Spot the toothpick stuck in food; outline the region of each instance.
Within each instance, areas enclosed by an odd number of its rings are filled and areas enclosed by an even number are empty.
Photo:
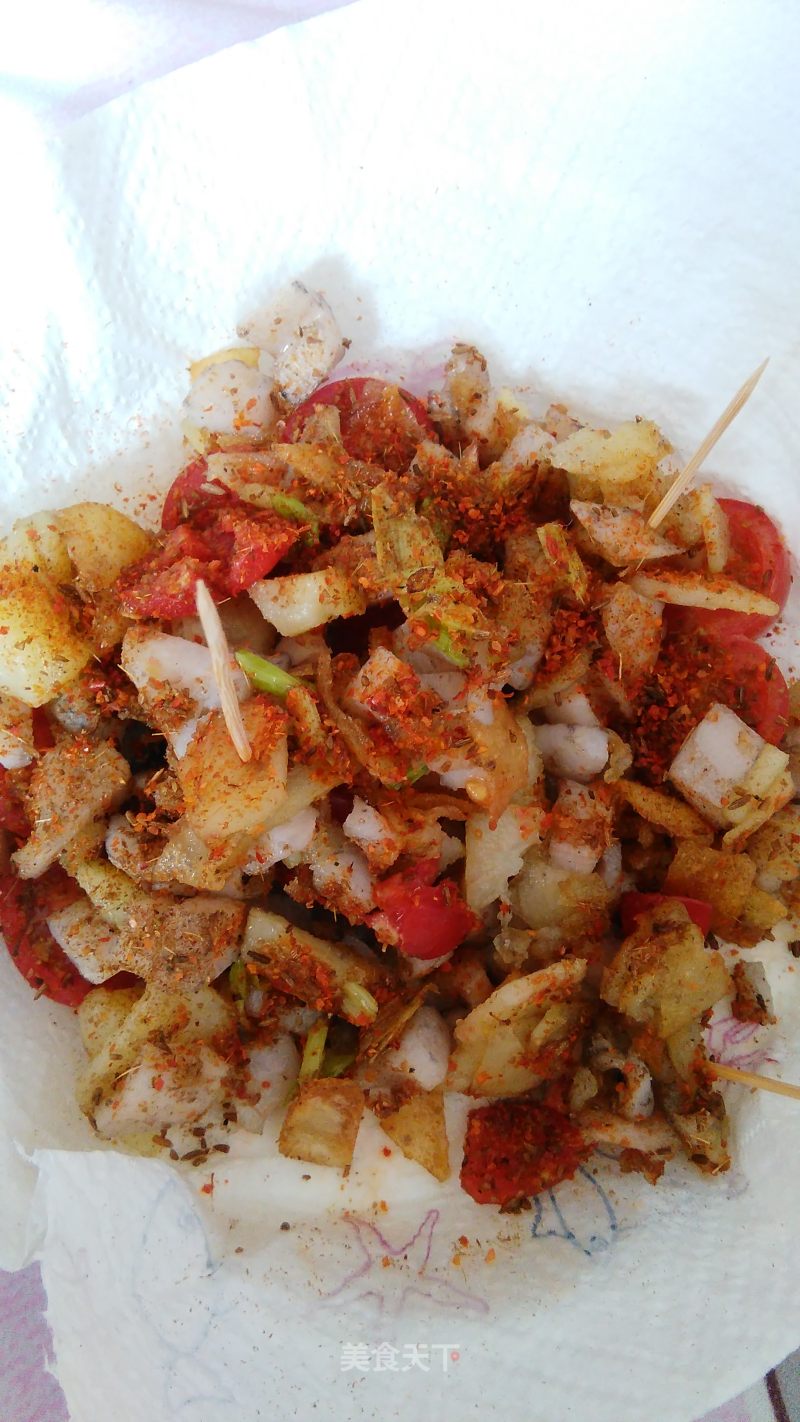
[[[724,432],[749,399],[770,361],[768,356],[742,386],[727,406],[697,450],[678,475],[649,518],[648,525],[654,529],[661,523],[675,503],[688,488],[694,476]]]
[[[195,586],[195,600],[198,615],[211,657],[213,675],[219,688],[222,714],[233,744],[241,760],[246,763],[252,759],[252,750],[242,717],[233,677],[233,660],[217,608],[204,582],[199,579]]]
[[[708,1065],[711,1072],[716,1077],[756,1089],[759,1089],[800,1100],[800,1086],[788,1083],[720,1063],[710,1061]]]

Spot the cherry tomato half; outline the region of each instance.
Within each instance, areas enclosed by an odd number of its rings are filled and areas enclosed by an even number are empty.
[[[377,916],[391,931],[392,941],[399,951],[409,956],[429,960],[451,953],[478,924],[476,916],[466,905],[452,882],[446,880],[434,885],[433,881],[438,870],[437,860],[422,860],[411,869],[394,874],[376,886],[375,899],[379,912]]]
[[[777,527],[761,508],[747,501],[723,498],[718,501],[728,519],[731,549],[724,573],[747,587],[773,599],[782,610],[787,599],[792,581],[789,552]],[[665,610],[667,624],[671,630],[685,632],[701,628],[719,637],[738,636],[756,637],[776,620],[768,616],[723,610],[670,607]]]
[[[36,993],[62,1005],[77,1008],[95,986],[86,981],[55,940],[47,925],[47,916],[76,901],[81,895],[77,885],[60,867],[54,866],[37,880],[23,880],[12,874],[0,875],[0,930],[14,965]],[[131,986],[138,981],[131,973],[119,972],[102,985],[107,988],[116,989]]]
[[[202,458],[190,462],[175,478],[166,495],[162,513],[162,530],[172,531],[194,511],[211,503],[215,497],[223,496],[210,494],[209,486],[224,490],[226,486],[217,480],[208,480],[207,461]]]
[[[0,766],[0,828],[7,830],[18,838],[26,838],[30,831],[30,825],[21,799],[8,772],[4,767]]]
[[[419,444],[426,439],[439,440],[423,403],[408,391],[375,378],[350,377],[324,385],[293,410],[285,421],[284,438],[287,443],[296,441],[308,420],[319,406],[333,406],[339,411],[342,442],[351,457],[399,471],[407,468]]]
[[[255,510],[231,494],[215,502],[196,506],[189,516],[169,531],[161,549],[123,571],[116,585],[121,610],[130,617],[172,619],[195,614],[195,585],[202,578],[217,601],[237,595],[268,574],[288,552],[303,532],[303,525],[283,518],[270,510]]]
[[[656,892],[646,893],[632,891],[622,894],[620,901],[620,909],[623,932],[626,937],[634,932],[639,916],[665,902],[676,901],[684,905],[690,918],[706,936],[710,931],[713,914],[713,907],[708,901],[679,895],[670,895]]]
[[[46,919],[48,915],[79,897],[79,890],[63,871],[54,869],[36,881],[24,881],[11,874],[0,876],[0,926],[11,958],[20,973],[35,991],[58,1003],[75,1008],[81,1003],[92,987],[81,975],[54,939],[47,926]]]
[[[727,706],[768,741],[779,745],[787,729],[789,709],[788,687],[778,665],[763,646],[740,635],[723,640],[698,629],[692,636],[666,637],[656,667],[636,698],[636,717],[631,736],[636,767],[652,784],[661,781],[686,737],[716,701]]]

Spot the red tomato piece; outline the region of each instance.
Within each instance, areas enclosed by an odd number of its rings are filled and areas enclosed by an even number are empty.
[[[198,514],[194,522],[204,538],[213,560],[217,560],[224,566],[224,596],[234,596],[268,574],[291,549],[305,526],[283,518],[269,510],[253,510],[239,500],[234,504],[218,509],[209,507]]]
[[[32,710],[32,721],[33,739],[35,748],[39,753],[54,747],[55,739],[52,727],[44,707],[39,707]]]
[[[12,874],[0,875],[0,928],[10,956],[18,970],[37,994],[63,1005],[76,1008],[96,986],[86,981],[52,936],[46,922],[48,916],[82,897],[78,885],[58,866],[54,866],[37,880],[25,881]],[[118,972],[102,985],[114,990],[134,985],[140,980],[128,972]]]
[[[520,1097],[494,1102],[471,1112],[468,1121],[460,1179],[462,1187],[477,1203],[507,1206],[523,1202],[573,1176],[591,1150],[579,1128],[564,1113]]]
[[[745,636],[735,636],[726,641],[717,641],[719,674],[724,679],[726,695],[717,698],[734,710],[766,740],[774,744],[780,744],[787,729],[789,712],[789,695],[787,683],[775,660],[765,648]]]
[[[446,880],[434,885],[438,865],[435,859],[421,861],[411,869],[393,875],[376,886],[375,899],[379,912],[372,917],[376,927],[387,929],[392,942],[402,953],[421,959],[432,959],[451,953],[478,924],[479,920],[463,901],[452,881]]]
[[[747,501],[723,498],[718,501],[728,519],[731,549],[725,572],[745,586],[774,600],[782,611],[787,600],[792,580],[789,552],[777,527],[761,508]],[[668,607],[664,612],[671,630],[686,632],[701,628],[719,637],[738,636],[756,637],[771,625],[775,618],[726,610]]]
[[[634,932],[639,916],[643,913],[671,900],[679,902],[685,907],[690,918],[700,929],[705,937],[710,932],[713,909],[709,901],[678,895],[671,895],[654,892],[646,893],[632,891],[622,894],[620,901],[620,909],[623,932],[626,937]]]
[[[27,838],[30,828],[22,803],[8,771],[0,765],[0,829],[5,829],[19,838]]]
[[[202,578],[217,601],[234,596],[268,574],[289,551],[303,531],[303,525],[280,517],[270,510],[255,510],[233,495],[220,500],[222,507],[207,505],[196,509],[189,519],[168,532],[162,549],[124,570],[116,585],[121,609],[128,617],[173,619],[195,614],[195,583]]]
[[[227,486],[217,479],[208,479],[207,462],[203,457],[188,464],[175,479],[167,493],[162,512],[162,530],[169,532],[188,519],[198,510],[233,497]]]
[[[76,885],[61,869],[51,869],[37,881],[24,881],[11,874],[0,876],[0,926],[11,958],[18,970],[34,990],[61,1004],[75,1008],[81,1003],[92,987],[81,975],[54,939],[45,921],[49,914],[77,899],[81,895]]]
[[[635,723],[630,734],[636,767],[652,784],[661,781],[684,740],[716,701],[727,706],[769,742],[779,745],[788,726],[789,702],[788,686],[776,662],[761,645],[741,635],[725,641],[700,630],[690,637],[670,637],[665,639],[657,665],[637,696]]]
[[[419,444],[426,439],[439,440],[423,402],[407,391],[375,378],[350,377],[324,385],[291,412],[285,423],[284,438],[287,443],[296,441],[316,408],[327,405],[338,408],[343,445],[351,457],[399,471],[407,468]]]

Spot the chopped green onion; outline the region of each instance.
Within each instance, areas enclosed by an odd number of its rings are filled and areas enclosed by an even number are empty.
[[[326,1052],[320,1075],[324,1077],[336,1077],[341,1075],[356,1059],[358,1053],[354,1050],[335,1052]]]
[[[433,644],[441,653],[444,657],[458,667],[466,667],[470,663],[467,655],[457,649],[449,632],[445,626],[440,624],[438,634]]]
[[[294,721],[301,741],[309,745],[321,747],[326,744],[326,736],[317,705],[311,692],[304,685],[291,688],[287,695],[287,708]]]
[[[235,659],[252,684],[259,690],[281,698],[285,697],[289,690],[303,686],[303,681],[257,654],[246,651],[238,651]]]
[[[425,764],[420,764],[419,766],[413,767],[407,772],[406,781],[409,784],[413,784],[424,776],[429,773],[429,767]]]
[[[302,1082],[318,1075],[322,1065],[329,1025],[328,1018],[321,1017],[309,1029],[304,1048],[298,1076],[298,1080]]]
[[[238,1011],[243,1013],[246,999],[250,984],[249,975],[242,959],[237,959],[230,965],[229,976],[229,987]]]
[[[306,521],[312,518],[309,509],[301,500],[289,495],[276,491],[270,493],[270,500],[275,511],[286,517],[293,518],[297,521]]]
[[[312,511],[301,500],[278,491],[270,492],[270,502],[275,512],[282,516],[298,522],[307,523],[315,539],[319,536],[319,521]]]
[[[378,1015],[378,1004],[371,992],[360,984],[352,981],[346,983],[342,991],[342,1007],[349,1018],[360,1018],[364,1017],[371,1021]]]
[[[437,542],[442,550],[445,551],[452,535],[452,524],[443,517],[432,496],[424,498],[420,505],[420,513],[428,520]]]

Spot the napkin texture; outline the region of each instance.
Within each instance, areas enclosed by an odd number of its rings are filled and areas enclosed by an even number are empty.
[[[794,73],[799,17],[785,4],[691,3],[530,5],[372,1],[235,48],[150,85],[78,122],[50,149],[24,139],[25,201],[2,235],[0,363],[1,517],[93,496],[144,516],[181,462],[178,413],[189,359],[222,345],[293,276],[323,289],[339,314],[353,361],[391,369],[419,386],[453,339],[475,341],[499,378],[524,386],[535,409],[555,398],[600,423],[646,414],[688,455],[762,356],[773,358],[756,396],[709,460],[709,473],[768,507],[798,551],[797,311],[800,211],[791,176],[798,105]],[[41,1257],[62,1387],[79,1422],[306,1418],[318,1401],[341,1417],[459,1417],[682,1422],[740,1390],[799,1342],[794,1180],[800,1152],[800,1117],[791,1102],[726,1087],[736,1124],[736,1169],[712,1181],[676,1167],[655,1191],[601,1160],[524,1216],[501,1217],[391,1155],[375,1122],[363,1129],[350,1179],[281,1159],[267,1140],[239,1139],[217,1167],[180,1175],[169,1166],[99,1148],[71,1099],[79,1048],[71,1015],[31,996],[8,961],[1,961],[0,1127],[6,1187],[0,1246],[6,1265]],[[782,1025],[766,1045],[766,1069],[800,1080],[800,1000],[793,960],[779,942],[766,950]],[[785,666],[795,668],[797,640],[790,631],[780,645]],[[452,1101],[455,1171],[457,1128],[465,1103]]]

